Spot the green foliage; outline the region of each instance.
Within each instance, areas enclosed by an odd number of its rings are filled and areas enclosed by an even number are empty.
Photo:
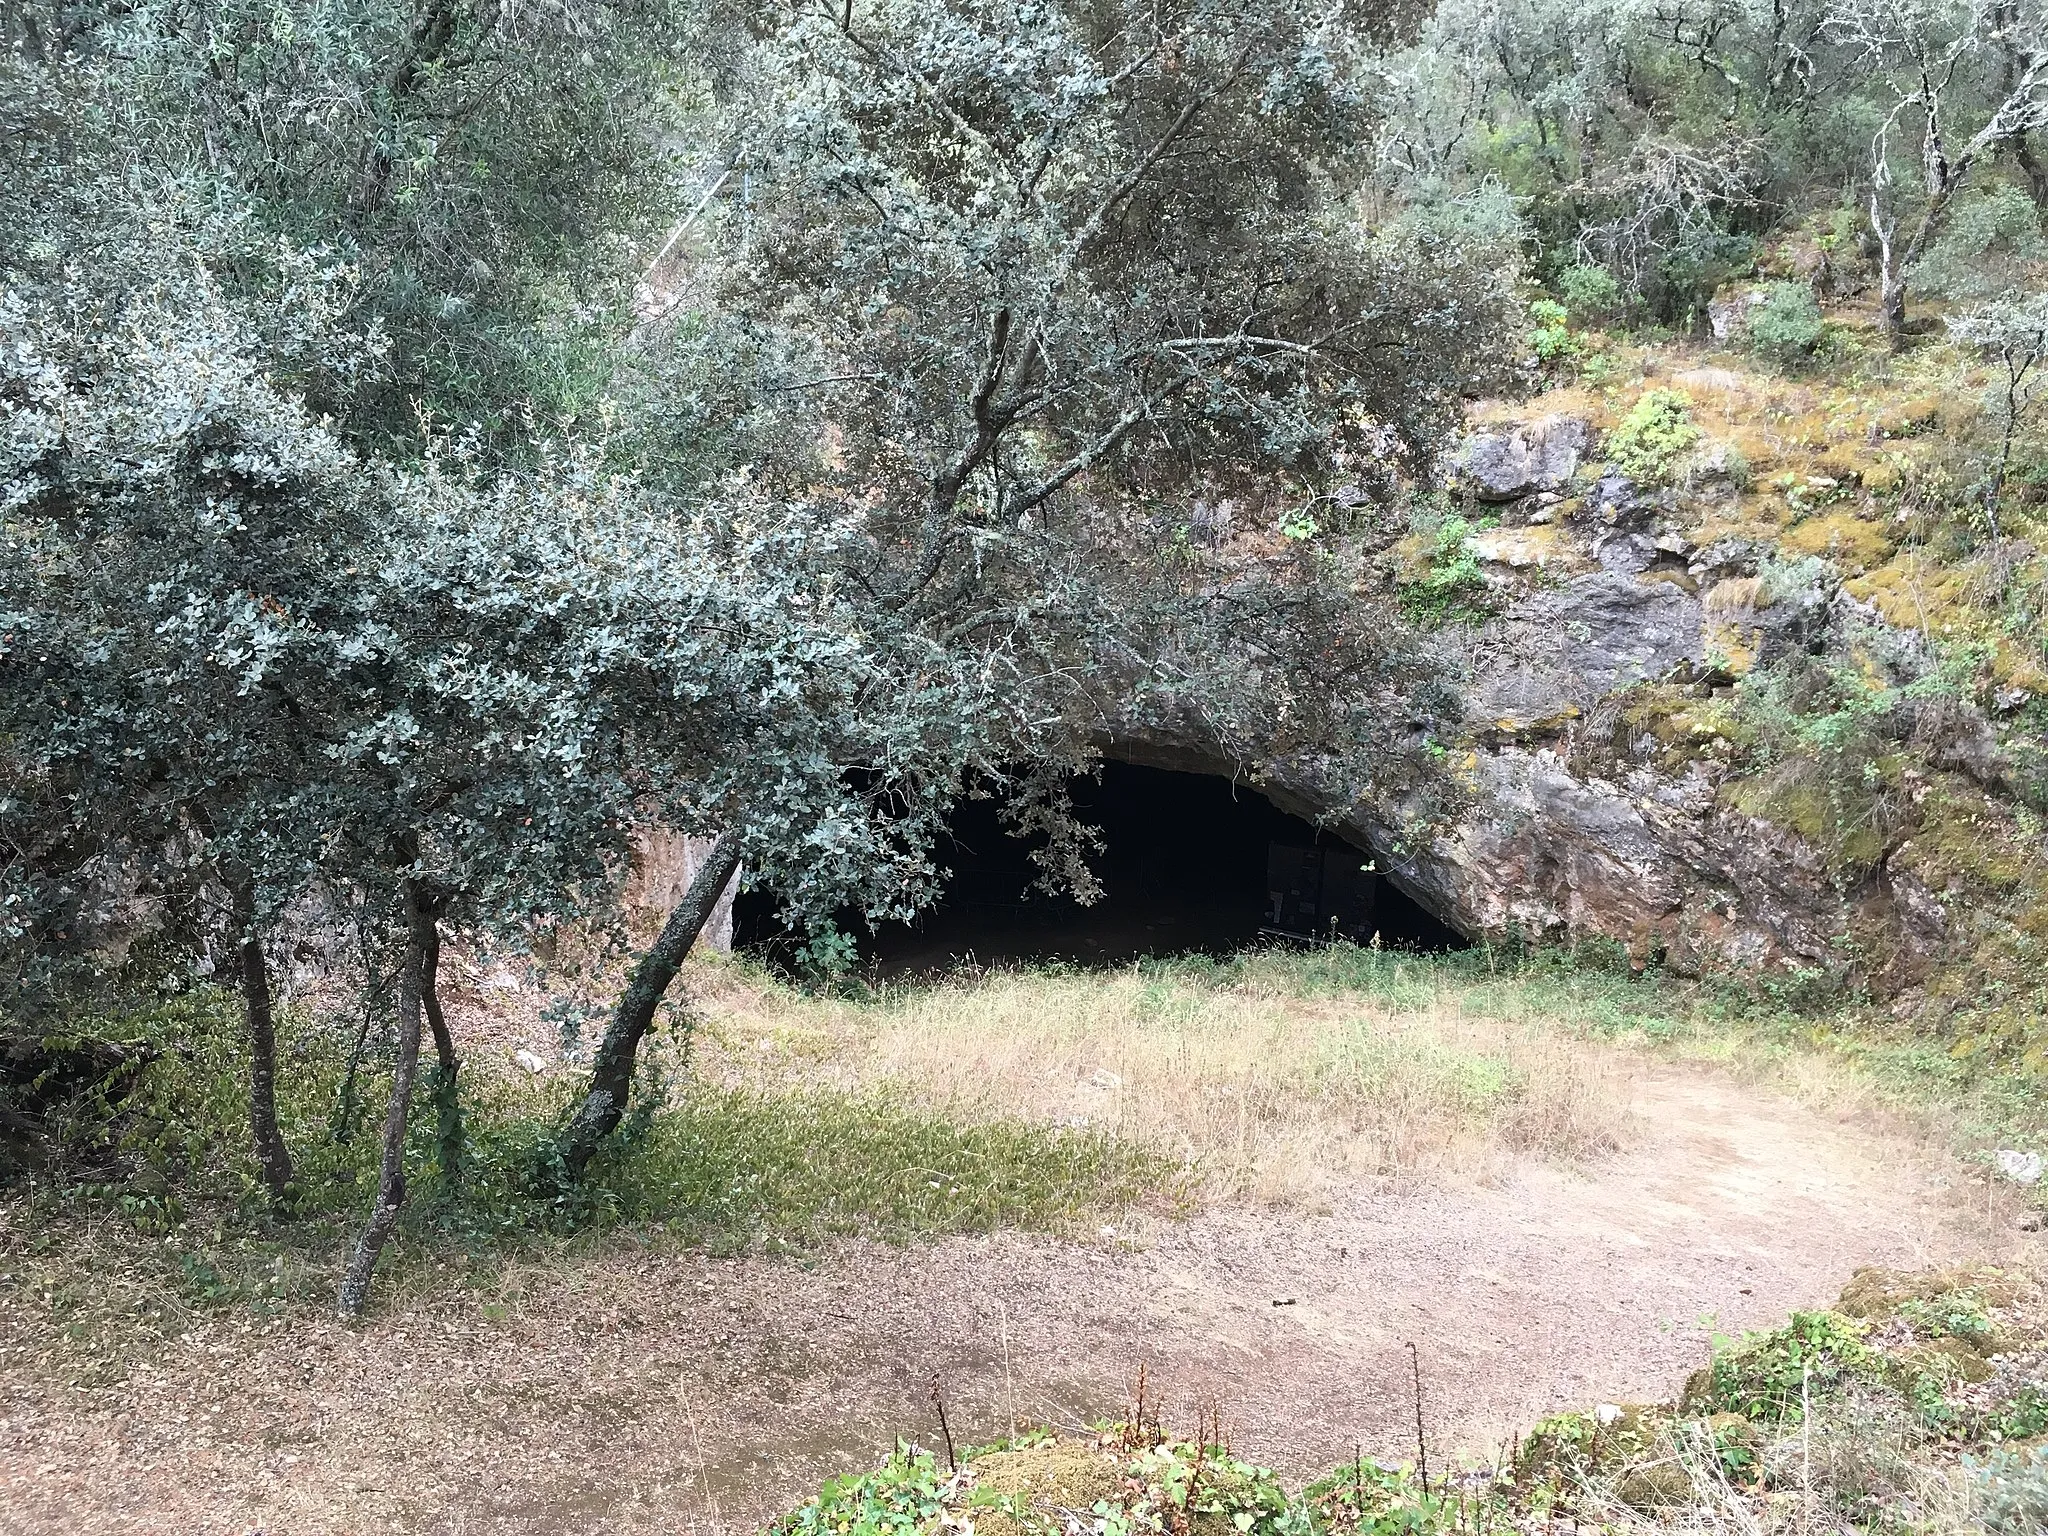
[[[1658,484],[1671,480],[1684,457],[1697,445],[1703,434],[1690,417],[1690,398],[1680,391],[1659,388],[1645,392],[1606,437],[1606,452],[1617,468],[1643,484]]]
[[[1489,1489],[1455,1497],[1444,1489],[1425,1489],[1412,1465],[1387,1466],[1367,1456],[1340,1466],[1307,1486],[1301,1494],[1317,1536],[1433,1536],[1437,1533],[1485,1530],[1494,1525],[1504,1528],[1508,1502]]]
[[[414,1192],[400,1231],[429,1251],[453,1243],[476,1253],[519,1250],[547,1237],[626,1226],[728,1251],[759,1240],[803,1244],[857,1233],[894,1240],[1013,1227],[1052,1229],[1177,1188],[1183,1172],[1173,1161],[1099,1132],[1000,1119],[963,1124],[924,1104],[884,1093],[754,1093],[650,1075],[623,1132],[582,1187],[564,1191],[545,1169],[569,1083],[492,1079],[469,1067],[461,1075],[464,1156],[459,1178],[450,1178],[444,1125],[431,1114],[415,1120],[405,1156]],[[186,1295],[209,1304],[269,1303],[284,1252],[257,1218],[266,1203],[248,1142],[245,1046],[235,997],[201,988],[95,1026],[95,1035],[125,1042],[148,1065],[115,1081],[94,1114],[73,1129],[104,1149],[92,1160],[45,1176],[52,1197],[108,1214],[165,1241],[162,1255]],[[348,1073],[352,1023],[287,1011],[281,1018],[280,1122],[299,1165],[291,1275],[326,1244],[375,1179],[378,1147],[372,1135],[339,1136],[332,1113]],[[365,1100],[381,1105],[391,1071],[390,1041],[372,1036],[362,1070]]]
[[[2034,1439],[2048,1433],[2048,1389],[2030,1383],[2023,1386],[1991,1416],[1988,1428],[1996,1438],[2006,1441]]]
[[[1567,308],[1554,300],[1539,298],[1531,301],[1528,312],[1529,323],[1525,339],[1538,364],[1546,368],[1554,368],[1574,362],[1584,350],[1569,328]]]
[[[1968,1289],[1943,1292],[1931,1298],[1912,1298],[1901,1303],[1896,1310],[1899,1317],[1910,1324],[1917,1334],[1926,1337],[1951,1337],[1979,1346],[1989,1340],[1994,1332],[1993,1324],[1976,1294]]]
[[[1789,657],[1751,671],[1737,687],[1736,710],[1750,775],[1727,788],[1730,800],[1750,813],[1794,829],[1823,852],[1841,879],[1853,880],[1876,865],[1909,819],[1910,799],[1901,790],[1905,745],[1919,724],[1931,728],[1969,697],[1983,657],[1972,645],[1942,645],[1928,658],[1913,644],[1873,627],[1836,658]],[[1769,567],[1762,579],[1782,586],[1781,598],[1812,590],[1814,571],[1796,565]]]
[[[817,1495],[767,1528],[772,1536],[912,1536],[943,1511],[946,1479],[932,1454],[900,1440],[883,1465],[874,1472],[841,1476],[825,1482]]]
[[[1555,281],[1556,290],[1572,317],[1582,324],[1600,324],[1617,318],[1624,306],[1625,297],[1615,276],[1606,267],[1575,264],[1561,269]]]
[[[695,1240],[729,1244],[759,1233],[805,1241],[864,1233],[899,1239],[1009,1227],[1053,1228],[1176,1186],[1181,1171],[1169,1160],[1098,1131],[1062,1129],[1004,1120],[963,1125],[921,1105],[883,1093],[859,1096],[820,1092],[767,1095],[687,1085],[649,1121],[644,1135],[594,1170],[594,1181],[607,1218],[663,1227]]]
[[[1491,611],[1490,592],[1482,569],[1467,545],[1474,526],[1458,514],[1444,515],[1425,536],[1428,541],[1418,572],[1399,586],[1402,611],[1412,624],[1435,631],[1450,625],[1482,623]]]
[[[933,1454],[901,1442],[878,1470],[828,1480],[817,1495],[769,1527],[772,1536],[895,1536],[930,1527],[943,1515],[1001,1522],[1001,1528],[1052,1536],[1079,1514],[1102,1536],[1198,1530],[1241,1536],[1310,1536],[1310,1516],[1300,1501],[1291,1497],[1270,1470],[1237,1459],[1221,1446],[1140,1438],[1113,1429],[1092,1444],[1062,1443],[1041,1431],[964,1452],[958,1472],[942,1473]],[[987,1458],[1005,1453],[1043,1457],[1046,1471],[1086,1469],[1113,1492],[1076,1512],[1040,1506],[1029,1498],[983,1485],[979,1478]],[[1433,1527],[1384,1523],[1363,1528],[1373,1533],[1420,1532]]]
[[[1652,6],[1571,4],[1564,0],[1473,0],[1436,6],[1389,72],[1388,178],[1402,194],[1437,197],[1497,184],[1522,200],[1537,268],[1557,275],[1602,268],[1617,278],[1623,303],[1675,327],[1696,328],[1710,294],[1752,269],[1772,212],[1847,200],[1856,210],[1805,247],[1818,261],[1796,275],[1852,284],[1870,246],[1903,292],[1902,261],[1938,286],[1985,284],[1985,293],[2018,286],[2038,235],[2028,195],[2006,184],[1971,197],[2001,148],[2034,129],[2038,82],[2023,62],[2040,54],[2048,27],[2039,13],[1956,3],[1901,5],[1885,0],[1759,7],[1722,4],[1679,19]]]
[[[1953,303],[1975,305],[1994,300],[2025,286],[2043,263],[2048,263],[2048,239],[2042,236],[2039,211],[2024,190],[2000,181],[1955,201],[1943,228],[1914,267],[1911,275],[1922,292]]]
[[[1746,1334],[1738,1344],[1718,1350],[1702,1384],[1688,1395],[1687,1409],[1735,1412],[1750,1420],[1766,1423],[1801,1417],[1802,1402],[1831,1392],[1850,1381],[1875,1377],[1882,1359],[1864,1340],[1865,1324],[1833,1312],[1795,1312],[1784,1329]]]
[[[2044,397],[2048,397],[2048,294],[2037,292],[2009,292],[1949,321],[1949,332],[1965,343],[1983,351],[1996,365],[1986,404],[1998,431],[1997,443],[1989,455],[1982,491],[1991,533],[1997,538],[2001,503],[2009,480],[2017,479],[2039,493],[2042,457],[2029,464],[2026,454]]]
[[[2048,1449],[2037,1448],[2021,1452],[2001,1452],[1986,1461],[1979,1470],[1981,1509],[1985,1529],[1995,1536],[2030,1536],[2048,1528]]]
[[[135,186],[247,221],[250,245],[275,244],[353,273],[355,317],[380,338],[376,365],[349,372],[292,369],[287,376],[355,447],[371,441],[407,452],[417,447],[417,412],[516,433],[531,413],[551,420],[594,412],[637,275],[619,252],[657,242],[682,175],[673,146],[689,139],[696,83],[676,65],[696,21],[691,5],[633,0],[582,16],[558,11],[505,25],[497,8],[455,0],[370,0],[338,8],[305,0],[214,0],[195,11],[154,2],[83,10],[31,0],[14,8],[1,92],[37,100],[8,178],[22,194],[47,174],[80,224],[117,218]],[[216,270],[231,299],[262,294],[275,263]],[[124,172],[96,210],[78,162],[86,156]],[[39,219],[14,223],[0,240],[48,242],[48,200]],[[176,249],[156,254],[166,271],[176,268]]]
[[[1572,1486],[1602,1471],[1649,1453],[1658,1426],[1646,1420],[1639,1410],[1611,1407],[1592,1413],[1571,1411],[1547,1416],[1533,1425],[1516,1450],[1513,1469],[1518,1482],[1526,1486],[1539,1481],[1558,1486]]]
[[[1744,338],[1749,349],[1778,366],[1793,369],[1812,357],[1820,344],[1825,330],[1822,315],[1809,287],[1801,282],[1774,282],[1766,285],[1764,301],[1751,307],[1746,314]]]
[[[1098,1512],[1109,1519],[1105,1530],[1132,1533],[1165,1530],[1173,1523],[1202,1521],[1240,1536],[1309,1536],[1309,1521],[1300,1504],[1289,1495],[1271,1470],[1238,1459],[1220,1446],[1171,1441],[1138,1449],[1123,1471],[1130,1492],[1122,1501],[1122,1510],[1098,1506]]]

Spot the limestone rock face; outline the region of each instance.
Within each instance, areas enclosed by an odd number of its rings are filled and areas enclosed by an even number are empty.
[[[1580,461],[1590,436],[1585,424],[1554,416],[1474,434],[1457,460],[1463,486],[1481,500],[1527,499],[1464,546],[1485,571],[1496,611],[1484,625],[1445,631],[1442,645],[1464,670],[1467,745],[1445,769],[1460,788],[1459,810],[1416,834],[1410,805],[1376,804],[1336,820],[1336,828],[1374,852],[1387,879],[1471,937],[1614,941],[1634,959],[1691,974],[1840,975],[1853,964],[1879,992],[1912,988],[1953,957],[1975,919],[1944,900],[1946,881],[1912,842],[1874,828],[1852,849],[1828,833],[1829,793],[1791,763],[1765,774],[1744,758],[1733,735],[1734,682],[1752,669],[1801,653],[1868,670],[1875,655],[1911,653],[1918,635],[1891,629],[1819,562],[1792,565],[1745,537],[1700,534],[1727,504],[1726,477],[1647,494],[1625,476]],[[1919,704],[1913,730],[1929,769],[1995,794],[2009,785],[1996,731],[1966,703]],[[1191,721],[1153,721],[1114,736],[1111,754],[1160,767],[1231,773]],[[1282,808],[1320,819],[1328,806],[1313,762],[1259,764],[1260,788]],[[1911,771],[1887,793],[1925,793]]]
[[[1469,439],[1454,463],[1454,484],[1484,502],[1504,503],[1542,492],[1554,492],[1571,480],[1590,441],[1591,432],[1585,421],[1565,416],[1548,416],[1524,425],[1477,433]]]

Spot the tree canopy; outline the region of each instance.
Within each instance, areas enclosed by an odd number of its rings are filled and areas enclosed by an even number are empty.
[[[379,1194],[342,1294],[354,1310],[404,1195],[407,1127],[423,1029],[432,1025],[447,1090],[456,1064],[433,991],[440,932],[516,934],[609,910],[642,825],[706,834],[802,928],[914,911],[934,889],[933,843],[955,798],[996,791],[1041,839],[1048,877],[1087,892],[1087,842],[1062,789],[1112,724],[1152,707],[1190,713],[1231,757],[1311,756],[1359,795],[1412,758],[1450,702],[1440,662],[1348,584],[1345,553],[1315,538],[1423,470],[1462,398],[1499,369],[1515,252],[1424,219],[1370,218],[1384,17],[1311,6],[1044,4],[775,6],[713,25],[661,5],[523,11],[431,1],[425,6],[13,8],[7,14],[0,378],[8,450],[0,512],[0,738],[11,1012],[61,1006],[66,956],[91,955],[110,891],[154,903],[172,954],[238,953],[252,1055],[252,1137],[275,1199],[290,1207],[292,1166],[267,1104],[275,1072],[264,942],[313,905],[344,913],[388,963],[365,981],[397,1042]],[[696,891],[637,969],[561,1151],[572,1180],[622,1115],[637,1045],[707,905]]]

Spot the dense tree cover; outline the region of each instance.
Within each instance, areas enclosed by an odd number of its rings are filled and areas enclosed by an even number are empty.
[[[246,996],[256,1162],[286,1210],[294,1171],[272,1113],[270,942],[314,910],[341,915],[372,959],[363,982],[396,1041],[380,1183],[341,1298],[354,1311],[404,1198],[406,1133],[424,1034],[437,1036],[437,1088],[452,1095],[457,1064],[433,992],[442,929],[511,935],[609,910],[641,823],[719,835],[719,853],[626,986],[586,1097],[562,1129],[553,1176],[574,1179],[622,1117],[638,1043],[725,873],[741,862],[830,953],[835,912],[907,913],[932,889],[931,842],[956,796],[996,789],[1044,843],[1049,876],[1086,889],[1086,843],[1061,788],[1103,731],[1135,710],[1175,709],[1238,760],[1310,755],[1352,794],[1400,773],[1449,702],[1439,666],[1351,586],[1342,550],[1318,538],[1425,463],[1460,398],[1498,365],[1513,254],[1428,219],[1368,218],[1384,12],[1235,2],[777,6],[704,20],[660,5],[527,9],[369,0],[349,7],[11,5],[0,87],[0,398],[7,454],[0,487],[0,861],[11,1014],[27,1026],[75,1004],[115,894],[158,912],[158,962],[235,974]],[[671,297],[629,307],[652,256]]]
[[[1445,0],[1412,48],[1388,66],[1403,106],[1384,144],[1389,185],[1423,199],[1490,183],[1523,200],[1541,267],[1558,276],[1574,268],[1611,276],[1614,301],[1638,303],[1669,321],[1695,316],[1718,284],[1748,266],[1756,236],[1791,216],[1846,210],[1845,233],[1869,244],[1880,268],[1882,320],[1897,340],[1915,270],[1975,196],[1997,192],[1993,173],[2009,169],[2039,207],[2048,208],[2038,135],[2048,127],[2048,12],[2030,0],[1596,0]],[[1597,299],[1599,288],[1581,277],[1579,293]]]

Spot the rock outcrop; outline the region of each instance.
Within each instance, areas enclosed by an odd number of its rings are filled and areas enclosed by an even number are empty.
[[[1859,976],[1882,993],[1912,987],[1965,953],[1989,919],[1956,910],[1958,848],[1932,821],[1941,803],[1982,838],[2010,807],[1998,733],[1979,711],[1953,697],[1901,706],[1914,716],[1890,724],[1911,742],[1884,760],[1881,784],[1848,786],[1870,804],[1852,814],[1811,763],[1758,756],[1734,684],[1755,669],[1802,657],[1903,683],[1933,664],[1925,636],[1888,624],[1877,607],[1851,595],[1837,566],[1788,555],[1767,536],[1729,531],[1740,458],[1723,444],[1704,442],[1677,486],[1650,490],[1587,455],[1595,436],[1585,421],[1554,415],[1476,432],[1455,457],[1450,486],[1465,493],[1474,528],[1463,551],[1484,572],[1493,610],[1484,623],[1445,632],[1444,643],[1465,665],[1468,741],[1444,768],[1457,782],[1460,809],[1417,835],[1408,805],[1376,805],[1336,822],[1406,892],[1467,935],[1558,941],[1612,940],[1639,963],[1757,979]],[[1114,754],[1160,767],[1227,772],[1192,731],[1157,721],[1118,738]],[[1262,764],[1261,788],[1283,808],[1314,817],[1326,809],[1312,765]]]
[[[1557,490],[1571,481],[1591,437],[1586,422],[1570,416],[1549,416],[1524,424],[1473,434],[1454,461],[1454,482],[1481,501],[1492,503],[1511,501],[1527,495]]]

